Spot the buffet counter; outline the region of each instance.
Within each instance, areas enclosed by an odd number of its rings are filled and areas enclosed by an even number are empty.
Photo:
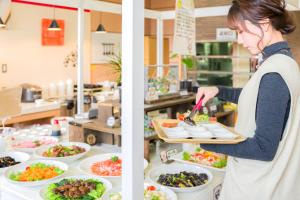
[[[62,103],[54,101],[56,102],[44,102],[39,104],[35,103],[22,103],[21,106],[22,107],[21,111],[21,115],[32,114],[32,113],[43,112],[53,110],[60,109]]]
[[[47,119],[54,117],[61,116],[61,112],[62,112],[61,108],[62,104],[58,102],[44,102],[39,104],[35,103],[22,103],[21,106],[21,114],[17,116],[12,117],[6,121],[6,124],[11,125],[11,124],[22,123],[36,120]]]
[[[1,195],[2,199],[7,200],[42,200],[40,194],[42,187],[26,187],[26,188],[12,184],[5,179],[3,175],[0,176]],[[204,189],[193,192],[187,193],[177,193],[178,200],[198,200],[202,199],[209,200],[214,200],[214,191],[217,186],[222,182],[223,178],[224,172],[221,172],[210,170],[214,177],[211,183]],[[106,145],[104,144],[102,145],[93,146],[90,152],[89,152],[83,157],[79,160],[75,161],[69,165],[69,169],[65,176],[76,175],[80,175],[85,173],[81,171],[78,166],[81,160],[91,156],[96,155],[115,152],[113,153],[121,152],[121,148],[113,145]],[[145,171],[145,181],[151,183],[148,174],[151,169],[164,165],[166,167],[178,164],[176,162],[166,165],[167,164],[162,164],[158,155],[156,152],[152,152],[151,157],[151,161]],[[105,178],[112,183],[113,188],[121,188],[121,182],[120,178]],[[166,149],[172,148],[176,148],[180,149],[182,147],[179,145],[173,146],[168,144],[164,144],[160,147],[159,151]]]

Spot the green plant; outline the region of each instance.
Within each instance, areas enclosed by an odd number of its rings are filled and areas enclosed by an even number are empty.
[[[121,78],[121,76],[122,72],[121,74],[122,70],[122,57],[120,52],[118,55],[115,55],[111,56],[111,60],[108,62],[111,64],[114,71],[114,73],[118,74],[117,80],[116,81],[118,84],[121,83],[122,76]]]
[[[192,69],[195,63],[194,57],[192,56],[184,56],[182,59],[182,63],[185,64],[188,69]]]
[[[195,58],[194,60],[194,56],[182,56],[181,60],[184,65],[187,65],[185,66],[189,69],[192,69],[196,63]],[[176,53],[172,53],[171,55],[170,53],[170,58],[173,59],[177,57],[179,55]]]

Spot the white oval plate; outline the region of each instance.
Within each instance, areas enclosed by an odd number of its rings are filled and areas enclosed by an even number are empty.
[[[163,128],[165,132],[172,134],[173,133],[179,133],[184,131],[184,128],[183,127],[179,127],[167,128],[165,127]]]
[[[223,172],[225,172],[226,168],[227,167],[219,168],[218,168],[211,166],[199,163],[189,161],[185,160],[182,159],[183,155],[183,152],[181,152],[171,157],[171,159],[172,159],[181,163],[192,165],[198,166],[213,170]]]
[[[182,188],[170,187],[164,186],[176,192],[180,193],[193,192],[200,190],[202,190],[208,186],[206,185],[209,185],[213,178],[213,177],[212,173],[208,170],[204,168],[193,165],[179,164],[173,164],[171,165],[162,165],[159,167],[152,169],[149,173],[149,177],[152,183],[158,185],[156,184],[160,185],[157,181],[160,175],[163,174],[174,174],[179,173],[183,171],[191,172],[196,173],[205,173],[208,175],[208,179],[207,183],[204,184],[199,186],[186,188]]]
[[[18,135],[14,136],[8,137],[8,142],[10,147],[15,150],[30,153],[32,153],[37,149],[44,146],[48,146],[47,145],[43,145],[38,147],[29,148],[31,147],[15,147],[14,145],[18,143],[29,141],[34,141],[43,139],[48,140],[53,142],[50,144],[56,144],[58,142],[58,138],[49,136],[35,136],[31,135],[29,136],[23,135],[25,136],[19,136]],[[15,138],[14,140],[11,138]]]
[[[91,179],[95,179],[103,183],[104,184],[106,189],[103,195],[103,196],[109,191],[112,189],[112,185],[111,182],[103,178],[95,176],[85,175],[79,175],[75,176],[70,176],[63,178],[60,179],[54,182],[56,183],[64,179],[80,179],[84,180]],[[47,185],[47,186],[41,189],[40,191],[40,195],[42,199],[46,200],[46,192],[49,185]],[[101,197],[100,199],[102,199]]]
[[[190,136],[188,132],[182,127],[176,127],[174,128],[164,128],[164,130],[166,134],[169,138],[177,139],[178,138],[186,138]]]
[[[13,166],[5,171],[4,174],[5,179],[14,184],[21,186],[30,187],[35,186],[39,186],[50,183],[54,180],[62,176],[66,173],[68,169],[68,165],[62,162],[51,160],[31,160],[33,161],[28,161],[24,163],[17,165]],[[65,172],[60,175],[49,179],[38,181],[24,182],[11,180],[9,177],[10,174],[18,172],[23,171],[29,166],[36,163],[43,163],[49,165],[53,165],[60,168],[61,169]]]
[[[3,157],[9,156],[10,157],[14,159],[15,159],[16,162],[21,162],[18,164],[17,165],[19,165],[29,160],[30,156],[29,154],[22,152],[12,151],[14,152],[5,152],[0,154],[0,158]],[[6,170],[14,166],[9,166],[9,167],[0,168],[0,174]],[[15,166],[16,166],[15,164],[14,167]]]
[[[176,200],[178,199],[176,193],[166,187],[162,186],[156,184],[144,183],[144,188],[147,188],[148,186],[152,186],[152,185],[156,187],[157,189],[157,190],[161,191],[165,193],[167,197],[167,200]],[[110,200],[109,196],[112,194],[117,193],[121,193],[121,189],[119,188],[115,188],[110,191],[111,192],[106,193],[106,195],[104,195],[102,200]]]
[[[237,137],[237,135],[235,135],[229,131],[225,129],[217,129],[210,131],[213,133],[214,137],[216,137],[218,139],[233,139]]]
[[[106,154],[96,155],[85,159],[80,162],[79,167],[80,170],[85,173],[88,174],[95,176],[98,176],[91,171],[91,167],[93,163],[104,161],[109,159],[114,156],[117,156],[122,159],[122,157],[120,153],[110,153]],[[148,161],[144,159],[144,170],[146,169],[148,165]],[[122,176],[100,176],[98,177],[113,178],[120,177]]]
[[[70,163],[81,158],[82,157],[87,153],[90,151],[91,147],[89,144],[77,142],[61,142],[57,144],[56,145],[70,146],[75,145],[85,149],[86,151],[82,153],[70,156],[62,157],[47,157],[43,156],[43,152],[47,151],[47,150],[55,145],[43,146],[39,148],[36,149],[34,153],[35,153],[35,156],[41,159],[51,160],[55,160],[60,161],[67,163]]]
[[[197,126],[189,126],[185,127],[185,131],[186,130],[190,132],[203,132],[207,131],[207,129],[203,127]]]
[[[206,129],[202,127],[197,127],[191,128],[192,127],[188,128],[187,129],[191,137],[198,138],[208,139],[214,137],[213,134]]]
[[[218,129],[223,128],[221,126],[217,124],[207,123],[201,123],[201,126],[206,128],[209,129]]]

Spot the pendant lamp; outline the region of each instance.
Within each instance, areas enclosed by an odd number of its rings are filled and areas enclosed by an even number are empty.
[[[59,26],[59,25],[56,20],[55,17],[55,7],[54,5],[53,14],[53,18],[49,27],[48,26],[48,31],[60,31],[61,29]]]
[[[2,28],[6,27],[6,25],[2,20],[0,16],[0,28]]]
[[[100,23],[97,28],[96,31],[96,33],[106,33],[106,31],[102,23],[101,24],[102,20],[102,13],[100,13]]]

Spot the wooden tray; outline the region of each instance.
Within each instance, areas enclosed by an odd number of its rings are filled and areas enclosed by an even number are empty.
[[[168,143],[185,143],[204,144],[236,144],[241,142],[245,140],[246,138],[243,136],[237,133],[232,129],[225,126],[217,122],[213,122],[223,127],[229,131],[238,136],[234,139],[210,139],[190,138],[169,138],[164,131],[161,126],[162,123],[167,122],[179,122],[179,120],[171,119],[154,119],[153,122],[154,128],[156,132],[158,135],[158,137]]]

